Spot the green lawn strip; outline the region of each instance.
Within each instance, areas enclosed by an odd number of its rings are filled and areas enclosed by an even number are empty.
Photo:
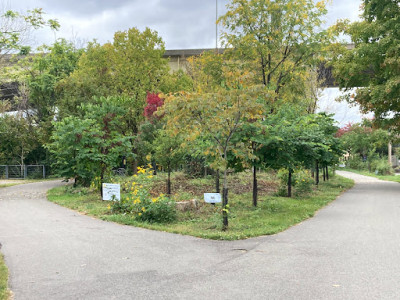
[[[22,179],[17,182],[6,183],[0,184],[0,188],[10,187],[13,186],[23,184],[33,183],[38,182],[47,181],[56,180],[53,178],[51,179],[30,179],[24,180]]]
[[[138,222],[129,215],[110,214],[108,207],[109,203],[100,200],[100,196],[92,194],[83,195],[66,193],[65,187],[58,187],[48,191],[48,200],[78,211],[82,213],[94,216],[104,220],[156,230],[193,236],[210,239],[227,240],[235,240],[278,233],[314,215],[316,211],[335,199],[339,194],[353,186],[354,181],[337,175],[327,182],[322,182],[316,190],[306,197],[296,198],[277,197],[265,195],[260,197],[258,208],[252,207],[251,192],[238,195],[229,194],[229,227],[228,231],[222,231],[221,205],[214,206],[203,203],[198,211],[178,212],[178,221],[171,224],[154,224]]]
[[[22,183],[8,183],[6,184],[0,184],[0,188],[10,187],[13,186],[21,184]]]
[[[0,300],[5,300],[9,299],[8,282],[8,270],[5,264],[4,259],[2,254],[0,254]]]
[[[374,173],[363,170],[358,170],[345,168],[344,171],[347,171],[355,173],[366,176],[368,176],[380,179],[381,180],[391,181],[396,182],[400,182],[400,176],[392,175],[378,175]]]

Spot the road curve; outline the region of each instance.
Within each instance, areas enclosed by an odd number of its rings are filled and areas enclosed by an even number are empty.
[[[244,299],[400,299],[400,183],[387,182],[342,171],[342,175],[352,177],[356,182],[355,187],[318,212],[315,217],[276,235],[231,242],[213,241],[120,225],[91,218],[51,203],[45,200],[45,191],[60,182],[50,182],[29,184],[0,189],[0,241],[10,273],[10,286],[16,299]]]

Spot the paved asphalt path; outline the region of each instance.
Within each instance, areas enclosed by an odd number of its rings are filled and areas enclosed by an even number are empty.
[[[119,225],[94,219],[45,201],[45,190],[61,183],[51,182],[29,184],[0,189],[0,240],[7,264],[10,270],[10,285],[16,300],[25,299],[400,299],[400,184],[382,181],[341,171],[344,176],[352,176],[357,182],[354,188],[344,194],[331,204],[317,213],[315,217],[276,235],[233,242],[219,242]]]

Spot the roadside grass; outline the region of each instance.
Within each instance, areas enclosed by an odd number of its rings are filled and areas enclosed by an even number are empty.
[[[391,181],[396,182],[400,182],[400,176],[392,175],[378,175],[372,172],[367,171],[363,170],[359,170],[347,168],[344,168],[343,171],[347,171],[356,173],[361,175],[373,177],[377,178],[381,180]]]
[[[50,179],[29,179],[13,180],[11,179],[9,183],[0,183],[0,188],[10,187],[13,186],[23,184],[33,183],[38,182],[52,180],[54,180],[54,178]],[[5,181],[7,180],[3,180],[3,182]]]
[[[0,300],[5,300],[9,299],[10,293],[9,295],[8,284],[8,270],[5,264],[4,259],[2,254],[0,254]]]
[[[278,233],[313,216],[317,211],[335,199],[339,194],[353,186],[354,181],[338,176],[332,177],[329,181],[323,182],[309,194],[302,197],[291,198],[274,196],[277,186],[277,181],[271,174],[265,173],[260,176],[260,189],[258,207],[252,207],[251,180],[251,173],[246,173],[239,175],[235,175],[229,180],[234,183],[229,191],[229,229],[222,232],[221,204],[214,206],[201,201],[198,209],[184,212],[178,211],[178,218],[174,223],[166,224],[141,222],[136,220],[129,214],[112,214],[108,207],[110,202],[101,200],[100,195],[87,189],[72,189],[72,187],[58,187],[48,191],[48,200],[85,214],[90,215],[108,221],[156,230],[194,236],[202,238],[222,240],[235,240]],[[175,193],[172,197],[176,201],[189,200],[194,198],[202,199],[202,193],[213,190],[213,178],[193,179],[185,178],[181,172],[174,176]],[[163,192],[165,175],[156,175],[157,180],[152,183],[152,192],[162,187],[161,192]]]

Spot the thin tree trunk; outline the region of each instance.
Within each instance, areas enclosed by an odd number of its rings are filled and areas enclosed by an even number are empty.
[[[216,173],[215,181],[216,193],[220,193],[220,173],[218,169],[216,172]]]
[[[257,207],[258,195],[258,189],[257,174],[257,170],[255,165],[253,168],[253,206],[256,207]]]
[[[153,175],[157,175],[157,165],[155,161],[152,161]]]
[[[319,163],[317,159],[316,164],[316,172],[315,183],[318,187],[319,183]]]
[[[329,169],[327,165],[326,168],[326,179],[329,180]]]
[[[323,175],[323,180],[325,183],[326,179],[326,170],[325,166],[322,167]]]
[[[169,197],[171,194],[171,184],[170,175],[171,171],[169,165],[168,167],[168,171],[167,186],[167,192],[166,192]]]
[[[288,197],[291,197],[292,195],[292,172],[289,168],[288,179]]]
[[[228,213],[227,209],[228,201],[228,188],[223,187],[223,226],[222,230],[225,231],[228,229]]]
[[[227,169],[225,169],[224,172],[223,194],[222,201],[222,207],[223,225],[222,230],[225,231],[228,229],[228,206],[227,208],[228,202],[228,197],[227,178]]]

